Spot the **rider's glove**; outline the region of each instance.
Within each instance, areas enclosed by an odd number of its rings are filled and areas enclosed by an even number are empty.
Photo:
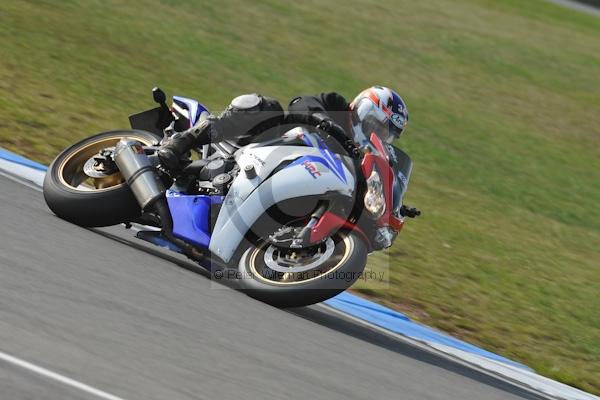
[[[212,123],[212,119],[206,119],[195,126],[185,131],[176,133],[168,139],[161,147],[157,153],[162,165],[171,171],[178,171],[182,166],[182,159],[184,155],[188,153],[191,149],[211,142]]]
[[[347,138],[346,132],[345,131],[342,127],[337,124],[332,120],[328,119],[323,121],[318,125],[317,124],[317,128],[332,135],[333,136],[341,138]]]
[[[355,142],[347,136],[346,132],[343,128],[328,117],[319,113],[315,113],[312,117],[318,121],[320,120],[316,126],[318,129],[328,133],[332,136],[341,144],[342,144],[346,151],[355,158],[359,157],[361,153],[359,148]]]

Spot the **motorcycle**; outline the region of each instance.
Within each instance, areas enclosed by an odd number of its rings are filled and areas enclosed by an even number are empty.
[[[209,115],[208,109],[196,100],[174,96],[171,107],[167,106],[164,91],[154,87],[153,96],[158,107],[130,116],[131,129],[100,133],[77,142],[60,153],[49,167],[43,186],[44,197],[50,209],[59,217],[84,227],[96,227],[135,223],[141,226],[136,237],[184,254],[217,276],[236,281],[240,289],[255,298],[279,307],[305,306],[325,300],[347,289],[363,274],[368,254],[391,246],[407,217],[415,217],[420,212],[402,206],[402,197],[406,191],[412,167],[411,157],[398,148],[382,143],[375,134],[371,134],[369,143],[356,155],[330,149],[342,139],[328,137],[312,126],[294,126],[278,136],[243,144],[232,140],[215,143],[196,149],[180,171],[172,171],[162,165],[157,154],[161,144],[176,132],[193,127]]]

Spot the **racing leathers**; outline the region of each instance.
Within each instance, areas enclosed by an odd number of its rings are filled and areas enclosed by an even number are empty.
[[[211,116],[186,131],[174,134],[160,149],[158,154],[162,164],[174,172],[181,167],[182,156],[192,149],[209,143],[231,140],[241,145],[247,144],[255,137],[269,130],[274,130],[276,135],[282,134],[288,128],[300,125],[308,125],[316,127],[330,136],[352,157],[357,161],[362,153],[351,135],[353,131],[348,111],[349,105],[343,96],[333,91],[313,96],[307,95],[294,98],[289,104],[287,113],[276,99],[256,94],[241,95],[233,99],[228,107],[219,116]],[[399,214],[412,217],[421,214],[419,210],[401,205],[402,191],[399,185],[394,185],[394,192],[399,191],[395,199],[400,202]]]
[[[230,105],[218,116],[211,116],[186,131],[174,134],[161,148],[158,154],[163,164],[171,170],[177,170],[180,166],[182,156],[190,150],[212,142],[231,140],[243,145],[248,143],[254,137],[266,131],[283,127],[289,125],[308,125],[315,126],[335,137],[338,142],[345,142],[345,146],[351,153],[358,153],[357,149],[347,132],[350,132],[350,123],[347,117],[348,103],[342,96],[334,92],[329,92],[314,96],[298,96],[289,103],[288,112],[284,112],[279,102],[275,99],[257,94],[248,94],[239,96],[233,99]]]

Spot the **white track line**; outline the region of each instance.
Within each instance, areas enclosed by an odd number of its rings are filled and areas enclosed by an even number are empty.
[[[4,361],[9,364],[17,366],[45,377],[47,378],[96,396],[103,399],[110,400],[124,400],[123,398],[112,395],[108,393],[85,384],[49,370],[26,361],[0,351],[0,360]]]
[[[42,187],[41,187],[34,182],[25,179],[16,175],[14,175],[3,170],[2,169],[0,164],[0,176],[4,177],[12,181],[23,185],[35,190],[39,192],[43,191]]]

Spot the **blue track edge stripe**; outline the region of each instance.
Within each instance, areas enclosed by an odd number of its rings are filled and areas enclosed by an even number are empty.
[[[413,322],[405,315],[376,303],[351,294],[344,292],[324,302],[328,306],[347,314],[385,329],[398,334],[422,341],[444,345],[524,369],[531,370],[529,367],[457,339],[434,330],[426,326]],[[1,148],[0,149],[0,158],[10,162],[41,171],[46,171],[48,167]]]
[[[48,167],[44,165],[31,160],[1,148],[0,149],[0,158],[14,163],[42,171],[46,171]]]
[[[439,332],[424,325],[419,324],[412,321],[405,315],[388,308],[381,305],[346,292],[344,292],[324,302],[330,307],[390,331],[417,340],[444,345],[524,369],[531,371],[529,367],[457,339]]]

